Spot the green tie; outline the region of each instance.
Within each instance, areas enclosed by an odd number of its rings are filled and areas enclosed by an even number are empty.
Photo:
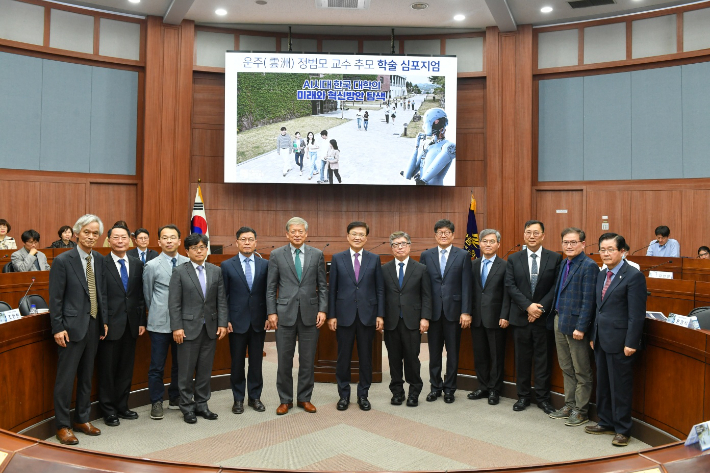
[[[300,257],[301,250],[296,248],[295,253],[295,261],[294,261],[296,272],[299,282],[301,281],[302,273],[302,269]]]

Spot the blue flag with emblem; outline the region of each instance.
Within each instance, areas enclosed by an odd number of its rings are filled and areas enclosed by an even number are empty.
[[[468,215],[467,230],[465,240],[464,249],[474,258],[480,257],[480,251],[479,238],[475,213],[476,207],[476,201],[472,193]]]

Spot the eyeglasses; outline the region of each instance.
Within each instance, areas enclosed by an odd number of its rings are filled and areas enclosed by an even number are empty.
[[[699,253],[698,256],[699,258],[710,255],[710,253],[705,252],[703,253]]]
[[[238,241],[243,244],[248,243],[252,243],[256,241],[255,238],[240,238],[236,241]]]
[[[404,248],[412,243],[404,242],[400,242],[398,243],[391,243],[391,247],[394,248]]]
[[[581,241],[577,241],[573,240],[574,241],[562,241],[562,246],[576,246]]]
[[[536,231],[533,232],[527,231],[523,233],[525,234],[524,235],[528,237],[531,236],[538,237],[542,235],[542,232]]]
[[[364,233],[349,233],[349,235],[353,238],[365,238],[367,235]]]
[[[600,254],[612,254],[620,250],[617,249],[615,248],[600,248],[599,251]]]
[[[115,235],[110,238],[111,241],[128,241],[129,239],[130,238],[126,235]]]
[[[438,231],[440,232],[436,232],[436,236],[441,237],[445,237],[453,235],[453,232],[449,231]]]
[[[189,248],[189,250],[202,251],[207,250],[207,246],[199,245],[197,246],[193,246]]]
[[[165,236],[160,238],[161,240],[166,241],[176,241],[180,238],[178,236],[174,236],[174,235],[172,236]]]
[[[493,245],[497,243],[497,240],[483,240],[479,243],[482,245],[487,245],[485,246],[492,245]]]
[[[293,235],[304,235],[305,233],[305,231],[303,230],[292,230],[288,232],[290,233],[288,234]]]

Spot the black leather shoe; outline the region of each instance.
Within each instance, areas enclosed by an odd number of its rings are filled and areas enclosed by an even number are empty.
[[[132,420],[137,419],[138,419],[138,415],[139,414],[134,411],[128,410],[127,410],[120,412],[119,410],[118,415],[118,417],[122,419]]]
[[[104,423],[108,426],[114,427],[120,425],[120,422],[118,416],[114,415],[109,415],[104,418]]]
[[[371,405],[367,397],[358,397],[358,398],[357,402],[361,410],[365,411],[369,411],[371,409]]]
[[[266,410],[265,406],[261,401],[260,399],[249,399],[248,401],[248,405],[258,412],[263,412]]]
[[[195,414],[200,416],[208,420],[215,420],[218,418],[218,414],[215,413],[210,411],[209,409],[206,409],[202,411],[195,411]]]
[[[444,399],[445,403],[452,403],[456,400],[455,399],[454,393],[445,393],[444,395]]]
[[[543,410],[547,415],[551,414],[556,411],[556,410],[549,401],[543,401],[539,403],[538,402],[538,407]]]
[[[395,394],[391,399],[391,404],[394,405],[400,405],[404,402],[405,398],[404,393],[399,393],[401,394]]]
[[[342,398],[338,401],[337,406],[337,410],[342,411],[344,411],[348,409],[349,405],[350,402],[348,398]]]
[[[500,397],[497,391],[493,390],[491,390],[488,397],[488,404],[491,405],[496,405],[499,403],[499,399]]]
[[[514,404],[513,409],[515,411],[522,411],[526,409],[526,407],[530,406],[530,399],[528,398],[519,398],[519,400]]]
[[[198,421],[194,412],[189,412],[184,414],[184,421],[189,424],[194,424]]]
[[[235,414],[241,414],[244,412],[243,401],[244,400],[236,400],[238,401],[234,401],[234,403],[232,407],[232,413]]]
[[[414,407],[418,406],[418,398],[411,396],[410,395],[407,399],[406,405],[410,407]]]
[[[476,400],[484,398],[489,396],[489,391],[487,390],[477,389],[476,391],[472,392],[467,395],[467,398],[471,400]]]
[[[433,390],[427,395],[426,400],[427,402],[431,402],[436,401],[436,399],[442,395],[442,391]]]

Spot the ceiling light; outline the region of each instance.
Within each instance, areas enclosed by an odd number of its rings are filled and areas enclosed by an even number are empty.
[[[546,7],[542,7],[540,11],[543,13],[549,13],[553,11],[553,8],[549,6],[544,6]]]
[[[465,16],[462,14],[458,14],[454,16],[454,20],[457,21],[461,21],[465,19]]]
[[[256,2],[255,3],[259,5],[266,5],[267,3],[267,1],[265,0],[256,0]]]
[[[417,3],[413,3],[411,4],[411,8],[415,10],[423,10],[429,7],[428,3],[418,2]]]
[[[141,0],[129,0],[130,3],[134,3],[135,4],[140,3]]]
[[[224,9],[220,8],[215,11],[216,14],[220,16],[223,16],[227,14],[227,11]]]

